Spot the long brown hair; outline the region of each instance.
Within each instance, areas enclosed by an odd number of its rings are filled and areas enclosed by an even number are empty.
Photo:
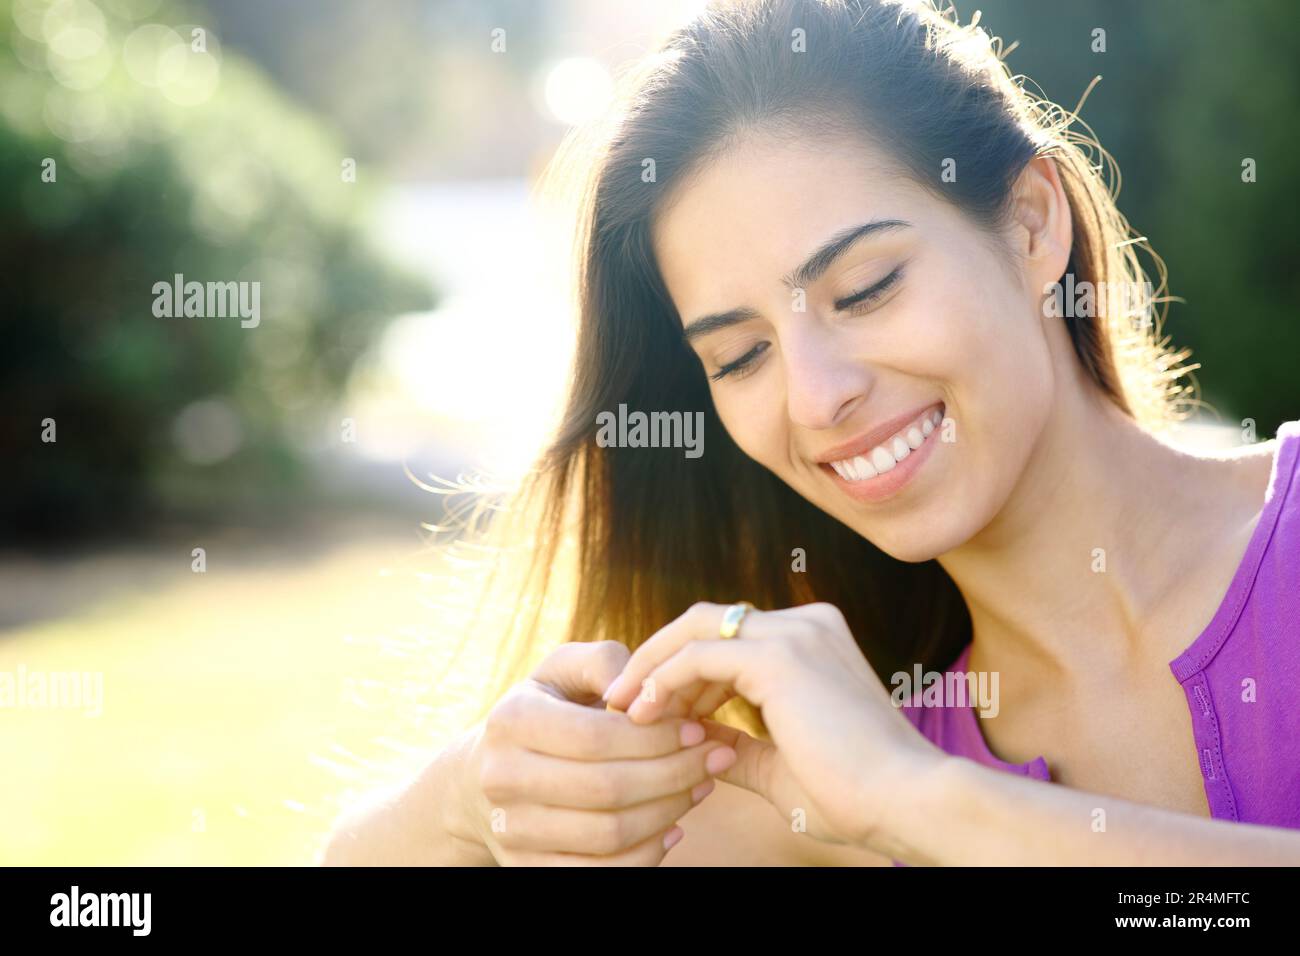
[[[716,416],[702,364],[687,347],[651,251],[651,220],[672,189],[749,127],[771,124],[860,131],[874,138],[920,183],[992,231],[1004,222],[1016,177],[1035,156],[1051,156],[1058,165],[1075,224],[1069,271],[1076,281],[1142,287],[1147,279],[1128,225],[1114,203],[1119,179],[1113,163],[1077,117],[1024,88],[1006,69],[1002,44],[973,23],[961,27],[954,10],[888,0],[754,0],[713,7],[671,35],[662,48],[626,75],[619,105],[600,129],[571,136],[550,165],[551,181],[583,171],[576,190],[577,345],[566,414],[554,440],[496,531],[533,539],[508,635],[499,644],[507,682],[519,677],[546,609],[571,641],[617,640],[633,648],[697,600],[749,600],[767,609],[825,600],[842,610],[863,653],[883,679],[918,662],[929,669],[949,665],[972,635],[968,611],[954,583],[936,561],[900,562],[814,506],[737,448]],[[1180,383],[1190,369],[1160,335],[1165,303],[1163,263],[1148,250],[1160,281],[1128,313],[1065,319],[1076,355],[1093,383],[1115,405],[1153,431],[1180,417],[1196,387]],[[622,406],[635,410],[676,410],[704,414],[707,453],[691,460],[678,449],[600,447],[596,415]],[[743,701],[733,701],[727,713],[758,734],[762,725]],[[957,181],[939,183],[946,158],[956,161]],[[802,549],[807,570],[794,570],[796,549]]]

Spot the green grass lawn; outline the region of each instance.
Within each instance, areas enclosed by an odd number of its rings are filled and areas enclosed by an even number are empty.
[[[93,865],[194,864],[311,864],[342,803],[417,764],[471,720],[488,661],[462,656],[446,682],[430,686],[464,634],[458,615],[432,609],[422,571],[433,563],[413,534],[360,540],[268,561],[233,558],[219,547],[209,549],[207,573],[192,573],[188,548],[152,556],[148,586],[120,586],[72,610],[0,633],[0,670],[103,672],[103,709],[99,717],[68,709],[11,706],[0,710],[0,863]],[[80,584],[103,579],[113,571],[112,557],[66,569],[0,568],[6,589],[52,583],[74,595]]]

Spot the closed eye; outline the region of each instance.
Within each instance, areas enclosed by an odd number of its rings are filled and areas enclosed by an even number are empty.
[[[869,287],[832,303],[836,311],[846,311],[854,315],[860,315],[869,311],[882,298],[899,283],[903,276],[905,264],[901,264],[887,275]],[[720,367],[718,371],[710,375],[711,380],[718,381],[729,376],[742,379],[748,372],[753,370],[753,363],[769,348],[770,342],[760,342],[739,358]]]
[[[833,306],[838,311],[849,311],[855,314],[860,314],[868,310],[863,306],[870,306],[876,303],[880,298],[900,281],[903,275],[904,266],[900,265],[882,279],[865,289],[834,302]]]
[[[744,371],[769,347],[769,342],[760,342],[739,358],[720,367],[718,371],[709,376],[714,382],[733,374],[738,378],[743,376]]]

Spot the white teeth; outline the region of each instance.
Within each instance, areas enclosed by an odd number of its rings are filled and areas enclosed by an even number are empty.
[[[914,450],[920,447],[943,421],[942,413],[936,410],[864,455],[829,463],[838,476],[847,481],[861,481],[868,480],[891,470]]]
[[[871,451],[871,462],[878,473],[885,473],[895,467],[897,461],[883,446],[879,446]]]

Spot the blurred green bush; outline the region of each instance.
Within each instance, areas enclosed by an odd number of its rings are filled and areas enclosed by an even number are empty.
[[[367,243],[364,218],[374,196],[363,172],[351,183],[343,173],[350,151],[317,119],[279,94],[254,65],[220,49],[217,36],[194,32],[182,7],[155,11],[146,0],[0,0],[0,290],[6,346],[0,353],[0,447],[6,470],[0,514],[1,538],[126,530],[173,517],[205,517],[235,509],[270,516],[303,499],[312,482],[305,464],[309,451],[339,440],[340,425],[329,418],[350,368],[392,316],[434,304],[428,283],[395,269]],[[257,328],[243,328],[238,317],[156,318],[153,287],[179,273],[190,280],[260,282],[261,319]],[[41,441],[46,419],[55,420],[57,442]]]
[[[1168,266],[1170,293],[1183,301],[1171,303],[1166,331],[1178,346],[1191,346],[1204,399],[1229,423],[1254,418],[1260,440],[1274,435],[1280,422],[1300,418],[1300,329],[1295,304],[1300,296],[1300,241],[1295,222],[1295,185],[1300,179],[1300,55],[1300,22],[1293,0],[1246,0],[1237,4],[1163,0],[1044,3],[1039,0],[955,0],[964,21],[980,8],[984,27],[1019,46],[1007,57],[1013,72],[1026,74],[1066,110],[1073,109],[1095,75],[1102,77],[1080,112],[1123,172],[1119,206]],[[1243,160],[1255,160],[1255,182],[1243,182]]]
[[[0,453],[8,470],[0,503],[0,542],[10,534],[128,528],[172,514],[227,513],[236,506],[273,514],[306,499],[311,480],[304,449],[337,440],[339,423],[328,418],[348,370],[392,314],[431,306],[431,290],[386,264],[362,238],[371,177],[345,183],[340,164],[350,155],[380,156],[393,145],[377,133],[352,150],[302,107],[290,101],[246,58],[223,52],[214,33],[195,51],[193,28],[209,11],[152,0],[0,0],[0,316],[8,345],[0,354]],[[1300,109],[1300,24],[1290,0],[1218,4],[1164,0],[1043,3],[1039,0],[955,0],[964,22],[980,8],[983,26],[1018,45],[1008,62],[1070,109],[1095,75],[1104,77],[1081,111],[1124,172],[1120,206],[1168,265],[1173,303],[1167,328],[1177,345],[1193,347],[1205,398],[1229,421],[1254,418],[1261,438],[1300,413],[1300,323],[1293,317],[1300,279],[1292,189],[1300,174],[1295,117]],[[296,41],[295,18],[314,13],[212,4],[211,11],[271,34],[260,55],[331,104],[366,59],[311,56],[330,45],[309,44],[284,58],[272,53]],[[261,282],[262,322],[244,330],[237,319],[162,319],[152,315],[153,285],[178,273],[188,280]],[[423,45],[460,55],[460,37],[513,3],[429,6],[446,30],[412,20],[410,45],[387,55],[410,60]],[[354,130],[402,126],[400,111],[367,126],[372,103],[426,102],[431,65],[424,64],[360,98],[350,114]],[[238,449],[208,464],[197,463],[206,432],[212,459],[236,427]],[[543,35],[547,16],[525,4],[529,34]],[[356,41],[383,49],[393,24]],[[42,420],[56,421],[58,442],[41,443]],[[413,16],[414,0],[387,14],[400,23]],[[1241,181],[1245,158],[1256,162],[1256,182]],[[45,160],[54,161],[58,179],[41,181]],[[447,103],[463,101],[451,85],[440,91]]]

